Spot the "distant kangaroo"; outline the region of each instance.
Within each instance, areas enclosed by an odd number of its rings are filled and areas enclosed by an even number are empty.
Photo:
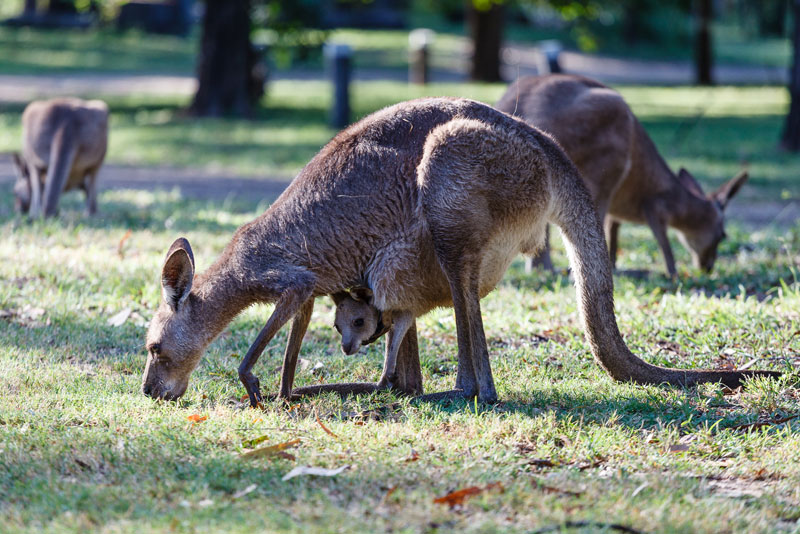
[[[511,85],[496,105],[497,109],[516,116],[552,135],[559,143],[578,168],[593,198],[601,219],[605,219],[605,230],[613,268],[617,254],[620,221],[648,224],[662,251],[669,276],[676,276],[675,262],[667,235],[667,227],[677,228],[679,237],[690,252],[695,267],[710,271],[716,259],[718,243],[724,238],[724,209],[748,177],[747,172],[742,172],[710,195],[705,195],[697,181],[683,168],[675,175],[668,167],[643,127],[619,93],[594,80],[572,75],[557,74],[544,76],[521,78]],[[539,258],[544,267],[552,267],[547,246]]]
[[[279,396],[290,397],[299,348],[311,315],[315,297],[334,294],[365,280],[374,293],[372,302],[379,310],[397,310],[415,317],[435,306],[454,306],[458,344],[458,389],[448,394],[492,402],[497,399],[481,317],[480,298],[494,288],[518,252],[534,252],[541,246],[547,221],[558,225],[565,237],[577,287],[579,308],[592,353],[616,380],[687,385],[716,380],[735,387],[744,377],[772,373],[760,371],[675,370],[649,365],[628,351],[615,322],[611,271],[601,227],[589,195],[574,165],[551,138],[522,121],[475,101],[441,98],[405,102],[376,112],[340,133],[320,151],[265,213],[238,229],[220,257],[203,273],[195,276],[193,254],[187,240],[178,238],[169,249],[161,272],[162,300],[145,336],[148,356],[143,378],[143,393],[157,398],[176,399],[185,393],[190,375],[208,345],[238,313],[255,302],[275,303],[275,309],[241,363],[238,373],[254,406],[262,399],[252,368],[269,341],[288,320],[294,318],[286,350]],[[389,331],[400,340],[416,334],[412,320],[406,336]]]
[[[46,101],[35,101],[27,106],[22,115],[23,138],[22,153],[14,155],[17,172],[17,181],[14,188],[17,210],[34,218],[42,215],[51,216],[56,214],[59,197],[63,191],[80,188],[86,192],[87,213],[96,214],[97,174],[106,154],[108,134],[108,107],[104,102],[97,100],[85,101],[73,98],[60,98]]]

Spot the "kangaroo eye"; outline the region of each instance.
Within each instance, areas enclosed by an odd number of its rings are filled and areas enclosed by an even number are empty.
[[[362,327],[364,324],[364,319],[362,318],[358,318],[353,321],[353,326],[358,327]]]
[[[160,354],[161,348],[160,344],[156,343],[152,343],[147,349],[148,351],[149,352],[154,355],[157,356]]]

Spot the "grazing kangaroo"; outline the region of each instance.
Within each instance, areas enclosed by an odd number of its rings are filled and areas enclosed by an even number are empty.
[[[61,98],[45,101],[34,101],[26,107],[22,116],[23,138],[22,153],[13,155],[17,171],[17,180],[14,188],[16,209],[32,217],[56,215],[59,197],[63,191],[81,188],[86,192],[87,212],[91,215],[96,214],[97,174],[106,154],[108,134],[108,107],[104,102],[97,100],[85,101],[73,98]]]
[[[259,383],[251,370],[269,341],[286,322],[293,318],[285,355],[279,396],[289,398],[300,346],[312,312],[315,297],[334,294],[365,280],[374,293],[372,302],[378,309],[404,312],[414,318],[435,306],[454,306],[456,320],[459,363],[455,394],[491,402],[497,399],[478,300],[494,288],[517,253],[534,252],[541,246],[546,222],[554,222],[564,233],[575,276],[580,312],[593,355],[615,379],[647,383],[691,384],[717,380],[733,387],[747,376],[776,373],[665,369],[646,363],[628,351],[615,322],[611,270],[601,228],[589,194],[574,165],[550,137],[521,121],[476,101],[439,98],[406,102],[378,111],[340,133],[319,152],[264,214],[238,229],[220,257],[203,273],[195,275],[193,253],[187,240],[178,238],[169,249],[161,273],[162,301],[150,324],[146,338],[148,357],[143,379],[143,393],[157,398],[176,399],[185,393],[189,377],[207,346],[239,312],[255,302],[275,303],[274,310],[238,368],[253,407],[261,400]],[[405,337],[390,330],[389,334],[404,341],[416,333],[412,320]]]
[[[683,168],[676,175],[670,170],[643,127],[619,93],[594,80],[572,75],[557,74],[544,76],[521,78],[512,84],[496,105],[497,109],[516,116],[553,135],[578,168],[593,198],[601,220],[605,219],[605,230],[613,268],[617,254],[619,225],[623,221],[647,224],[651,229],[662,251],[669,276],[676,276],[675,262],[667,235],[667,227],[677,228],[680,239],[690,252],[695,267],[710,271],[716,259],[718,243],[724,238],[724,209],[748,177],[746,172],[741,173],[709,195],[704,194],[698,182]],[[539,259],[545,267],[552,268],[547,246]]]

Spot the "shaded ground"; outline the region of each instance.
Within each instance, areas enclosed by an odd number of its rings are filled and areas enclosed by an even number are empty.
[[[105,164],[100,175],[100,190],[127,189],[151,191],[178,189],[182,197],[209,200],[221,200],[247,197],[274,198],[283,191],[293,178],[289,175],[247,176],[197,169],[162,166],[152,167]],[[769,226],[790,227],[800,218],[800,199],[778,200],[765,200],[748,193],[746,188],[728,209],[728,219],[738,221],[750,229],[758,229]],[[14,170],[9,154],[0,154],[0,185],[14,181]]]

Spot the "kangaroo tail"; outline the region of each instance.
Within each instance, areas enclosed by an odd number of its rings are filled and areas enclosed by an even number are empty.
[[[564,155],[551,154],[549,159],[557,166],[550,182],[554,188],[552,222],[559,226],[564,237],[577,291],[579,312],[593,355],[600,365],[616,380],[634,382],[640,384],[658,384],[665,383],[681,386],[688,386],[708,382],[719,382],[731,388],[739,386],[746,378],[757,376],[780,376],[779,372],[759,371],[683,370],[656,366],[645,362],[630,351],[623,340],[616,323],[613,299],[613,283],[610,262],[601,225],[593,205],[589,192],[585,187],[575,166]]]
[[[51,216],[56,214],[58,201],[67,181],[74,160],[77,147],[74,133],[69,126],[63,126],[56,131],[52,139],[50,154],[43,198],[43,211],[45,216]]]

